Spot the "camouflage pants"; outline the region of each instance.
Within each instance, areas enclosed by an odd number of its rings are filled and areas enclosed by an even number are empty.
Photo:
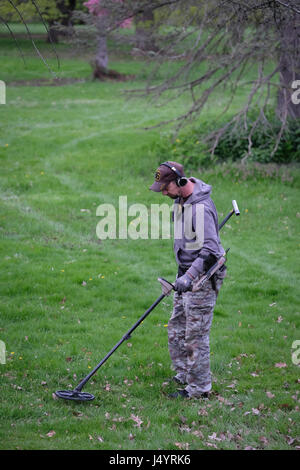
[[[186,292],[179,296],[175,291],[174,298],[173,312],[168,324],[168,343],[170,355],[176,374],[176,378],[184,384],[187,384],[186,389],[190,396],[196,397],[211,390],[210,351],[209,337],[213,316],[213,312],[217,297],[227,270],[216,273],[216,290],[213,289],[211,280],[208,280],[200,290],[195,292]]]

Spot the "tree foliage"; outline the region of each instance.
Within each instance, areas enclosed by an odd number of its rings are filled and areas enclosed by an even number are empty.
[[[246,1],[240,0],[168,0],[113,2],[109,0],[103,0],[103,5],[110,9],[110,16],[106,26],[107,33],[111,31],[125,18],[135,18],[150,10],[155,16],[151,33],[156,47],[154,51],[148,51],[148,55],[153,65],[146,88],[135,91],[136,95],[151,95],[158,99],[177,99],[183,94],[190,96],[190,105],[186,112],[173,120],[177,125],[177,129],[188,122],[192,122],[211,105],[216,105],[214,97],[222,95],[228,97],[220,117],[227,111],[242,87],[249,86],[250,90],[242,107],[227,123],[210,134],[212,153],[223,134],[232,125],[243,123],[248,135],[248,154],[251,155],[252,137],[258,126],[272,126],[267,117],[267,110],[270,105],[274,107],[281,122],[281,126],[274,142],[273,153],[277,150],[279,142],[289,121],[300,118],[300,104],[293,100],[295,84],[300,80],[300,0],[250,0]],[[250,122],[247,118],[252,109],[259,109],[255,119]],[[169,63],[168,74],[161,74],[162,67],[166,68]]]
[[[147,46],[143,52],[144,56],[149,58],[152,66],[146,87],[132,92],[137,96],[149,95],[160,100],[176,100],[183,94],[190,97],[189,105],[185,112],[172,120],[178,130],[185,124],[193,121],[210,106],[216,106],[216,96],[222,96],[227,99],[220,113],[221,122],[240,90],[247,86],[249,90],[242,106],[225,124],[218,127],[207,137],[213,153],[223,134],[229,129],[235,130],[242,123],[247,133],[248,147],[247,156],[252,152],[252,137],[258,127],[271,127],[267,111],[270,106],[274,108],[281,123],[272,152],[276,152],[281,138],[290,121],[300,119],[300,104],[295,93],[295,87],[300,86],[300,0],[193,0],[101,0],[101,11],[106,13],[101,15],[92,15],[90,34],[96,35],[100,42],[127,21],[132,20],[137,24],[144,18],[151,18],[151,28],[147,28]],[[253,109],[258,109],[255,119],[247,119]],[[99,3],[99,0],[90,0],[90,3]],[[11,5],[13,0],[5,0]],[[21,3],[29,4],[29,0]],[[95,29],[95,16],[97,20]]]

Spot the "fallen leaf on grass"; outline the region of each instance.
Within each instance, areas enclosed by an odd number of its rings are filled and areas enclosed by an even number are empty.
[[[182,450],[182,449],[185,450],[189,450],[189,443],[183,443],[175,442],[175,446]]]
[[[271,392],[267,391],[266,394],[268,398],[273,398],[276,396]]]
[[[199,430],[196,430],[192,432],[192,435],[194,435],[199,438],[201,439],[205,438],[204,437],[203,433]]]
[[[187,425],[181,425],[183,426],[179,426],[181,427],[179,428],[181,432],[185,432],[189,433],[191,432],[191,428]]]
[[[138,417],[140,416],[136,416],[133,414],[131,414],[130,419],[131,419],[136,423],[135,426],[139,428],[142,426],[140,425],[144,422]]]
[[[208,442],[204,444],[207,445],[205,446],[216,448],[214,449],[218,449],[218,446],[217,448],[216,444]]]
[[[287,366],[287,364],[282,362],[278,362],[280,363],[276,363],[275,366],[275,367],[280,368],[288,367]]]
[[[260,411],[258,409],[254,408],[253,407],[251,411],[252,411],[252,414],[257,415],[261,414],[260,413]],[[250,411],[246,411],[244,414],[244,416],[246,416],[250,414],[251,414],[251,413]]]
[[[213,432],[212,435],[210,435],[207,437],[211,440],[221,441],[222,439],[218,437],[217,436],[216,432]]]
[[[47,436],[48,437],[52,437],[57,433],[53,430],[46,434]]]
[[[226,386],[226,388],[235,388],[236,387],[236,383],[232,383],[232,384]]]
[[[268,445],[269,443],[269,442],[267,438],[263,436],[261,436],[259,437],[260,443],[261,441],[264,445]]]
[[[285,436],[286,440],[288,445],[290,445],[294,444],[295,440],[295,439],[290,436],[286,435],[288,436]]]
[[[217,398],[219,402],[223,403],[228,406],[232,406],[233,404],[233,402],[231,402],[225,398],[219,395]]]

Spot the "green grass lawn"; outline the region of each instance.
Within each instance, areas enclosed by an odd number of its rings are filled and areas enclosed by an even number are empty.
[[[62,86],[11,86],[10,82],[49,77],[49,72],[39,60],[28,42],[20,40],[27,56],[25,68],[11,39],[1,38],[1,79],[7,83],[7,104],[0,106],[0,202],[1,271],[0,340],[6,344],[6,364],[1,364],[0,449],[247,449],[296,449],[299,445],[300,369],[292,360],[293,342],[299,339],[299,203],[298,170],[290,171],[289,177],[250,176],[227,165],[192,174],[213,185],[213,197],[221,220],[231,208],[231,199],[237,199],[241,212],[240,218],[232,218],[222,231],[223,246],[230,249],[227,277],[217,302],[211,336],[211,360],[214,393],[209,401],[171,401],[166,395],[177,388],[166,381],[173,376],[167,347],[167,324],[172,308],[172,297],[166,298],[98,372],[84,388],[96,396],[93,402],[82,404],[53,399],[54,390],[73,388],[105,355],[161,293],[157,277],[162,276],[173,282],[176,272],[171,240],[97,240],[97,207],[105,202],[118,206],[119,196],[127,195],[128,205],[170,202],[148,190],[159,160],[153,149],[160,130],[143,131],[143,127],[174,117],[185,109],[185,96],[163,108],[143,100],[127,101],[122,92],[125,88],[143,86],[144,63],[113,51],[110,68],[137,75],[133,83],[92,82],[89,62],[85,56],[75,57],[64,43],[58,46],[61,57],[60,77],[81,78],[86,82]],[[40,48],[50,54],[49,48],[39,39]],[[208,114],[202,117],[213,116],[215,107],[211,106]],[[216,110],[222,97],[215,96]]]

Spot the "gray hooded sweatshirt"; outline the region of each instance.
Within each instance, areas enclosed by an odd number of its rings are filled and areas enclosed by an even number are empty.
[[[193,193],[185,200],[183,204],[180,198],[176,199],[173,208],[174,232],[174,250],[176,261],[180,266],[189,267],[189,272],[195,277],[199,274],[204,272],[204,265],[205,259],[210,255],[214,255],[217,259],[225,253],[220,241],[218,226],[218,217],[216,208],[210,196],[212,187],[201,180],[191,177],[189,180],[195,183]]]

